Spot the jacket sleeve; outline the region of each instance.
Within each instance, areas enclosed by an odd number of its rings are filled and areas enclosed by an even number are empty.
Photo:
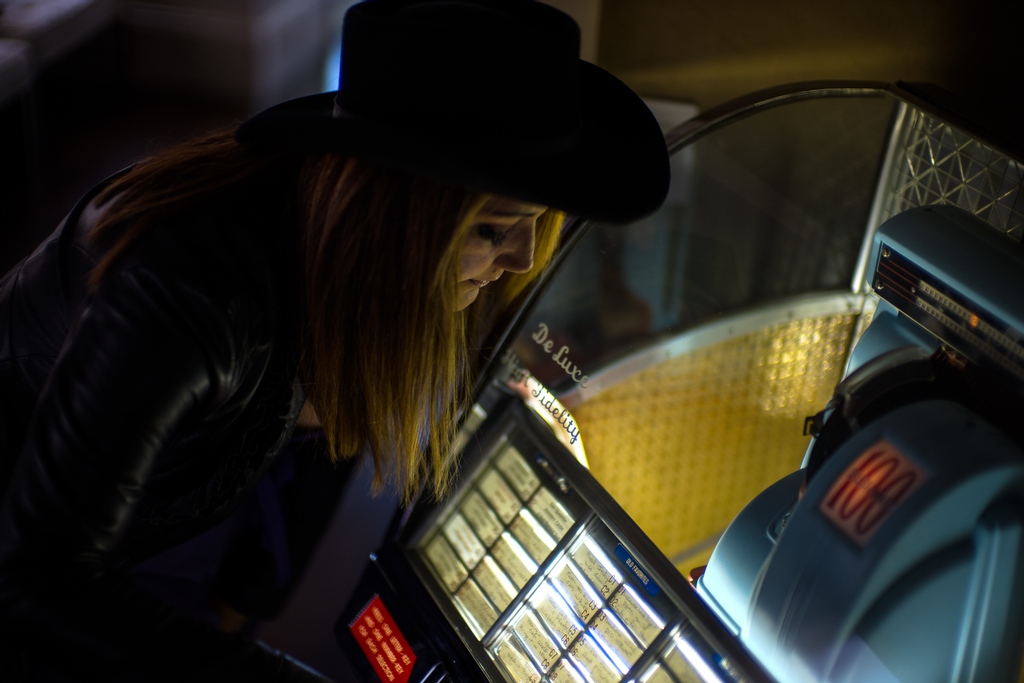
[[[326,681],[321,676],[253,642],[228,635],[180,613],[147,594],[110,566],[156,458],[186,418],[202,412],[223,388],[235,353],[225,319],[202,295],[186,286],[173,286],[142,268],[111,272],[81,314],[42,393],[0,517],[0,640],[19,646],[85,680],[114,680],[127,675],[133,680],[246,681]]]

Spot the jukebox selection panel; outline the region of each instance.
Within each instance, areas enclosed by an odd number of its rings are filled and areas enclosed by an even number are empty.
[[[477,637],[481,639],[524,588],[562,538],[566,536],[575,523],[575,515],[540,479],[514,443],[504,439],[486,466],[462,492],[456,506],[443,515],[433,531],[420,546],[423,556]]]
[[[563,482],[544,471],[550,461],[525,437],[505,436],[453,504],[438,519],[418,544],[419,554],[480,643],[509,681],[603,683],[620,682],[630,671],[637,680],[665,683],[731,679],[714,673],[726,669],[700,637],[680,625],[677,606],[588,505],[581,502]]]

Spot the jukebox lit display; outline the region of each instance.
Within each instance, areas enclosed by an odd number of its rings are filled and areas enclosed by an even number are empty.
[[[509,678],[516,681],[619,681],[650,651],[647,680],[674,680],[664,673],[671,670],[683,680],[700,680],[693,669],[714,670],[724,663],[699,637],[688,633],[688,623],[676,617],[680,610],[645,565],[568,486],[563,475],[548,478],[555,471],[544,452],[526,435],[512,431],[495,442],[492,455],[436,526],[418,543],[422,558],[468,625]],[[495,629],[503,612],[509,616]]]
[[[461,476],[450,500],[404,509],[338,623],[338,640],[366,681],[578,681],[582,683],[723,681],[996,680],[1018,675],[1024,564],[1024,440],[1017,408],[1024,410],[1024,256],[1024,168],[1014,151],[945,118],[944,110],[915,89],[862,84],[780,89],[706,113],[669,134],[674,177],[668,201],[657,214],[630,226],[571,223],[559,259],[500,337],[460,436]]]

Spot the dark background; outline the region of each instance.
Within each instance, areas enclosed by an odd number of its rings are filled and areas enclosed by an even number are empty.
[[[27,5],[46,6],[46,0],[0,2],[0,37],[18,35],[28,40],[31,78],[0,101],[0,273],[5,272],[50,232],[83,192],[105,176],[146,155],[195,134],[237,122],[273,102],[316,91],[329,79],[341,12],[351,1],[309,0],[154,0],[144,4],[118,0],[80,1],[88,17],[70,16],[30,36],[4,23]],[[941,0],[775,0],[552,0],[582,21],[585,55],[619,76],[645,97],[691,103],[703,110],[760,88],[812,79],[851,79],[934,82],[1015,127],[1020,111],[1022,68],[1019,34],[1024,24],[1024,2]],[[345,676],[329,631],[352,582],[378,538],[395,504],[390,498],[374,499],[366,495],[367,477],[357,478],[328,535],[330,539],[286,616],[263,632],[265,638],[338,677]]]
[[[90,4],[105,5],[105,19],[79,36],[64,28],[74,46],[44,64],[36,63],[30,87],[0,103],[0,201],[0,272],[5,271],[55,225],[82,192],[99,179],[146,154],[191,135],[235,122],[271,103],[320,89],[342,12],[353,0],[157,0],[147,3],[101,0]],[[747,0],[551,0],[581,20],[586,54],[645,96],[693,103],[702,110],[763,87],[812,79],[858,79],[935,82],[1016,127],[1024,82],[1019,34],[1024,24],[1024,3],[1014,0],[984,0],[967,4],[958,0],[779,0],[770,3]],[[218,22],[274,14],[277,5],[315,13],[316,36],[299,20],[240,44],[236,36],[217,47]],[[203,73],[226,62],[221,77],[233,79],[229,87],[204,82]],[[138,17],[141,5],[166,9],[169,18]],[[27,0],[2,0],[0,6],[25,5]],[[257,55],[270,52],[273,56],[261,65]],[[201,36],[187,36],[205,21]],[[189,25],[176,26],[183,15]],[[0,14],[0,36],[6,34]]]

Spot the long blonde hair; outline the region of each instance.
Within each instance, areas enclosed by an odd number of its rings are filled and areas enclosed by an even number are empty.
[[[96,283],[131,242],[173,212],[216,199],[227,192],[241,192],[271,178],[294,184],[292,218],[300,232],[302,283],[297,305],[301,313],[299,374],[321,423],[332,459],[356,456],[367,447],[374,462],[376,490],[391,482],[407,501],[423,485],[439,498],[449,489],[453,465],[449,453],[460,413],[469,398],[476,360],[472,354],[501,309],[510,306],[549,261],[557,245],[563,214],[549,210],[538,220],[533,270],[525,274],[508,273],[466,311],[455,313],[461,247],[475,216],[490,196],[426,177],[335,154],[296,155],[237,144],[228,130],[174,148],[141,164],[107,188],[99,201],[113,200],[93,234],[112,245],[92,276]]]

